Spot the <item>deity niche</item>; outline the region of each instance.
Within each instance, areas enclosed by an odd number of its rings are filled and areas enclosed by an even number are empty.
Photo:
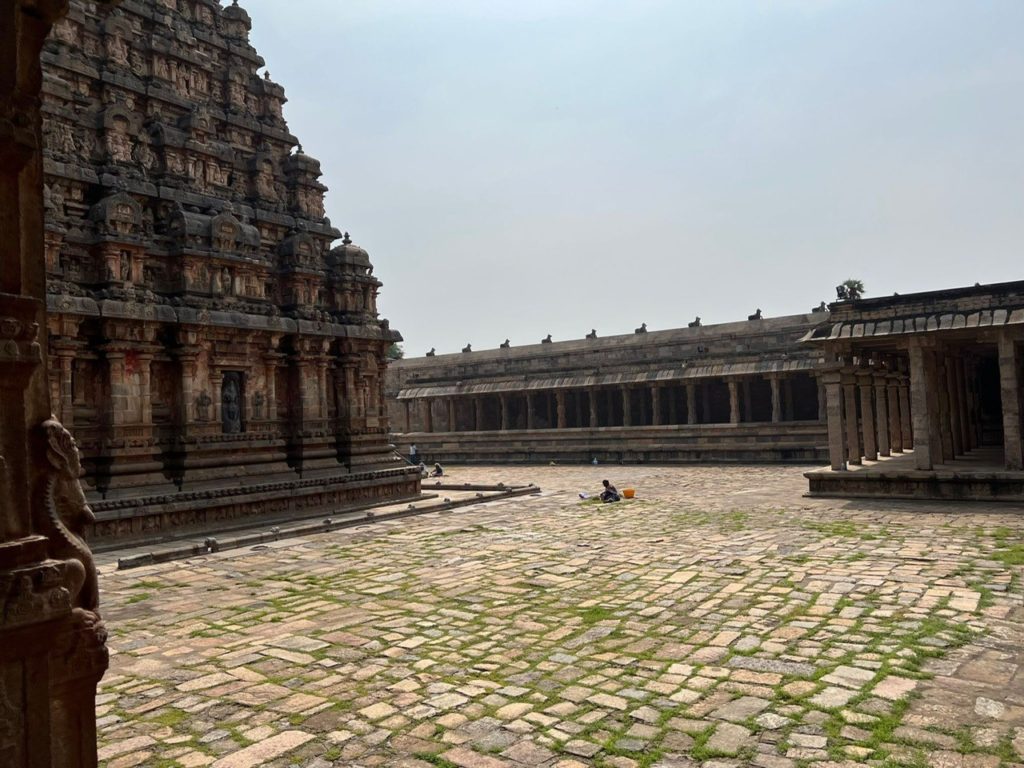
[[[133,161],[142,169],[144,174],[152,169],[156,161],[156,157],[146,141],[139,141],[135,146],[132,155]]]
[[[263,417],[263,409],[265,402],[265,397],[262,391],[258,391],[254,394],[252,403],[253,407],[253,417],[257,420],[261,420]]]
[[[133,143],[129,137],[127,123],[121,119],[116,119],[111,126],[107,128],[105,135],[106,149],[110,159],[115,162],[124,163],[132,163]]]
[[[242,432],[242,374],[238,372],[225,372],[223,381],[221,394],[222,400],[221,404],[222,430],[224,434],[237,434]]]
[[[129,251],[122,250],[120,254],[120,279],[126,282],[131,280],[131,256]]]
[[[209,421],[209,409],[212,404],[212,399],[204,389],[196,399],[196,406],[197,420],[202,422]]]
[[[106,51],[108,59],[119,65],[127,66],[129,62],[129,46],[119,32],[107,38],[105,42]]]
[[[65,18],[55,25],[52,33],[54,38],[68,44],[73,45],[77,43],[78,31],[78,26]]]

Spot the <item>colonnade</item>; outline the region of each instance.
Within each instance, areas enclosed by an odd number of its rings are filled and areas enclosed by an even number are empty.
[[[729,424],[824,420],[822,386],[812,375],[805,373],[751,376],[715,377],[654,383],[553,388],[472,394],[461,394],[400,399],[403,410],[394,421],[405,426],[405,431],[440,432],[666,426],[670,425]]]

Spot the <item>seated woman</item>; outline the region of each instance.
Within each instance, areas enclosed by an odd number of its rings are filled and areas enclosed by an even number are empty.
[[[439,477],[443,476],[444,472],[443,468],[439,463],[435,463],[434,467],[429,476],[432,477]]]
[[[601,494],[601,500],[606,503],[611,502],[616,502],[620,501],[620,496],[616,488],[606,479],[602,481],[604,489]]]

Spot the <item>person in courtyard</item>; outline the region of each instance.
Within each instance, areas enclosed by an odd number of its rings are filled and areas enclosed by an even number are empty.
[[[602,502],[607,503],[620,501],[620,496],[615,486],[610,483],[608,479],[602,480],[603,490],[600,497]]]
[[[440,477],[444,475],[444,469],[439,463],[435,463],[433,469],[430,473],[429,477]]]
[[[429,475],[427,468],[423,462],[419,462],[418,469],[420,470],[421,478],[427,478]]]
[[[415,465],[419,463],[419,459],[418,450],[416,444],[412,443],[409,449],[409,460],[410,464]]]

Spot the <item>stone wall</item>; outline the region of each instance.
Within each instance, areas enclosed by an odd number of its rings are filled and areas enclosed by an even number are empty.
[[[93,500],[156,498],[259,482],[298,483],[301,478],[371,472],[400,466],[390,446],[383,397],[385,350],[400,337],[377,312],[380,285],[367,254],[325,218],[320,164],[304,152],[283,118],[284,91],[263,68],[264,61],[248,42],[251,20],[239,5],[224,7],[214,0],[127,0],[113,13],[99,14],[92,3],[72,2],[69,16],[55,27],[43,54],[47,289],[51,398],[56,412],[81,442],[88,489]],[[379,483],[406,496],[405,482],[383,472]]]

